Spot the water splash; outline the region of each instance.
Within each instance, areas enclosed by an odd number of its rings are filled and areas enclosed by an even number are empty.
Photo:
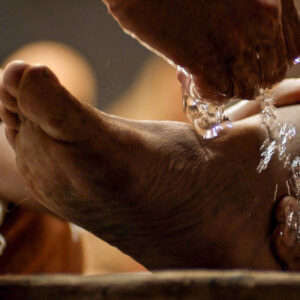
[[[283,162],[283,166],[290,172],[290,177],[287,182],[288,192],[293,195],[297,199],[299,207],[300,208],[300,156],[292,157],[291,153],[288,150],[288,144],[296,135],[296,127],[292,124],[288,122],[282,122],[278,119],[277,110],[274,104],[274,100],[271,94],[271,90],[261,90],[258,99],[261,104],[261,125],[265,130],[266,134],[266,138],[261,147],[261,159],[257,169],[259,173],[266,169],[275,153],[277,153],[279,160]],[[297,231],[297,238],[300,243],[300,209],[296,213],[292,211],[288,213],[287,226],[292,230]],[[289,183],[291,184],[291,191]]]
[[[290,178],[287,182],[288,192],[296,197],[300,206],[300,157],[297,156],[293,158],[291,154],[288,150],[288,144],[296,135],[296,127],[292,124],[288,122],[281,122],[278,117],[277,111],[271,89],[260,89],[257,99],[260,103],[261,107],[261,127],[266,131],[266,138],[261,147],[261,158],[257,168],[258,174],[266,170],[274,155],[277,154],[279,159],[290,173]],[[206,139],[211,139],[219,136],[224,129],[232,127],[230,120],[225,116],[224,111],[225,108],[223,104],[216,103],[212,103],[200,96],[195,86],[194,77],[179,66],[178,71],[183,73],[187,80],[188,84],[183,84],[183,108],[188,118],[193,124],[199,135]],[[297,227],[298,239],[300,242],[300,208],[297,215],[288,216],[293,220],[287,224],[293,228]],[[300,56],[294,60],[295,64],[300,63]],[[291,190],[288,183],[291,183]]]
[[[261,125],[264,129],[266,133],[266,138],[264,142],[261,147],[261,159],[259,164],[257,168],[258,172],[260,173],[267,168],[274,154],[277,153],[279,160],[283,162],[285,168],[289,169],[292,173],[292,178],[299,177],[299,182],[296,184],[299,186],[299,190],[296,186],[293,190],[298,192],[295,194],[300,196],[300,161],[296,156],[292,161],[291,155],[288,151],[288,144],[296,135],[296,127],[292,124],[288,122],[281,122],[278,117],[277,110],[274,103],[274,99],[272,96],[272,91],[269,89],[265,90],[261,90],[257,100],[259,100],[261,105]],[[296,166],[299,166],[299,172],[296,172]]]
[[[205,139],[211,139],[219,136],[222,131],[226,128],[232,128],[231,123],[229,119],[224,115],[225,108],[224,104],[210,102],[200,96],[196,88],[192,74],[187,73],[182,67],[178,67],[178,71],[183,72],[187,78],[189,82],[188,86],[183,86],[183,108],[188,118],[192,123],[196,129],[197,133]]]
[[[279,160],[283,162],[285,168],[290,168],[292,163],[291,159],[291,155],[288,151],[288,145],[289,141],[295,137],[296,133],[296,129],[294,125],[287,122],[283,123],[278,119],[277,110],[274,103],[274,98],[272,97],[271,90],[261,90],[259,95],[257,99],[260,101],[261,107],[261,125],[264,129],[266,133],[266,138],[264,142],[261,147],[261,159],[259,164],[257,168],[258,172],[260,173],[267,168],[274,154],[277,152]]]
[[[298,57],[294,59],[293,64],[295,65],[299,63],[300,63],[300,57]]]

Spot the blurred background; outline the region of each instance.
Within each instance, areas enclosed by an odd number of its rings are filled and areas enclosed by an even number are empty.
[[[27,44],[39,41],[54,41],[62,43],[80,52],[91,66],[96,78],[98,107],[103,109],[127,88],[136,76],[145,60],[151,54],[137,42],[123,33],[119,26],[108,13],[106,8],[100,0],[32,0],[28,1],[18,0],[0,0],[1,17],[0,22],[0,37],[1,41],[0,54],[0,61],[4,61],[13,52]]]

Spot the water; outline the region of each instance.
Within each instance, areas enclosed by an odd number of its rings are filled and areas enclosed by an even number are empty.
[[[187,86],[183,87],[183,107],[186,114],[189,120],[191,121],[199,135],[206,139],[210,139],[218,137],[225,128],[231,128],[231,123],[229,119],[224,115],[225,106],[224,104],[216,103],[212,103],[201,97],[198,92],[195,86],[194,80],[192,75],[187,73],[183,68],[179,67],[178,69],[181,73],[182,71],[188,79],[189,83]]]
[[[261,148],[261,160],[258,169],[258,173],[265,169],[266,169],[273,155],[277,150],[279,159],[283,164],[284,168],[288,169],[290,173],[290,177],[287,183],[288,193],[295,197],[298,203],[296,210],[291,209],[287,213],[287,227],[296,232],[297,242],[300,243],[300,157],[296,156],[293,159],[288,151],[288,142],[296,136],[296,129],[294,125],[290,123],[281,123],[278,119],[275,106],[268,90],[266,90],[261,92],[260,96],[261,105],[262,125],[267,133],[267,137]],[[300,57],[296,57],[293,62],[295,65],[300,63]],[[290,192],[290,183],[292,188]],[[281,232],[279,233],[282,235],[285,233]]]
[[[296,64],[300,63],[300,57],[298,57],[294,59],[293,63]]]
[[[261,89],[257,98],[260,102],[261,106],[261,125],[264,129],[266,133],[266,138],[261,147],[261,158],[257,168],[258,173],[265,171],[275,154],[283,165],[290,173],[290,177],[289,181],[292,187],[291,192],[293,196],[297,199],[300,208],[300,156],[292,157],[288,150],[288,144],[296,135],[296,127],[292,124],[288,122],[281,122],[278,117],[271,89]],[[183,87],[183,108],[189,120],[191,121],[199,135],[206,139],[217,138],[223,132],[225,128],[232,128],[230,120],[225,116],[224,112],[225,108],[223,104],[211,103],[201,97],[197,91],[192,75],[187,73],[184,69],[178,68],[188,79],[189,84]],[[297,231],[298,241],[300,241],[300,210],[296,213],[290,212],[288,218],[288,227]],[[294,64],[300,63],[300,56],[294,60]]]
[[[260,173],[267,168],[274,154],[277,153],[279,160],[283,162],[284,167],[290,169],[292,164],[291,155],[288,151],[288,144],[290,140],[294,138],[296,134],[296,129],[294,125],[290,123],[286,122],[282,122],[278,119],[277,110],[274,103],[274,99],[272,96],[272,90],[260,90],[260,93],[257,99],[260,101],[261,107],[261,125],[264,129],[266,133],[266,138],[264,142],[261,147],[261,159],[259,164],[257,168],[258,172]]]
[[[267,168],[274,155],[277,154],[278,158],[283,164],[283,165],[290,173],[290,179],[287,181],[288,193],[295,197],[298,201],[298,205],[300,208],[300,156],[292,157],[292,156],[288,149],[288,144],[296,135],[296,127],[292,124],[288,122],[281,122],[278,117],[271,90],[261,90],[258,99],[261,105],[261,125],[264,129],[266,133],[266,138],[261,147],[261,158],[257,170],[260,173]],[[300,242],[300,210],[298,207],[297,212],[291,209],[288,213],[287,218],[287,226],[292,230],[297,232],[297,241]],[[290,183],[292,188],[290,191]]]
[[[282,162],[284,167],[290,171],[291,175],[290,181],[292,185],[292,191],[294,195],[300,203],[300,157],[297,156],[293,158],[291,154],[288,150],[288,144],[296,135],[296,127],[292,124],[288,122],[281,122],[278,117],[271,90],[261,90],[257,99],[260,101],[261,107],[261,125],[264,129],[266,133],[266,138],[261,147],[261,159],[257,169],[259,173],[260,173],[267,168],[274,154],[278,154],[278,159]]]

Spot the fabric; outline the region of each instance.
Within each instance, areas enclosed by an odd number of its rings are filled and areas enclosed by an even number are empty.
[[[0,256],[0,274],[27,274],[50,273],[81,273],[83,264],[82,259],[82,249],[80,241],[73,241],[68,223],[62,221],[50,215],[37,213],[26,209],[13,207],[9,209],[4,222],[0,229],[1,233],[5,238],[7,244],[2,256]]]

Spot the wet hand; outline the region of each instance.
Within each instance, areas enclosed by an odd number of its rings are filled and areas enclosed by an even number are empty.
[[[176,0],[167,0],[163,1],[155,0],[103,0],[111,12],[124,29],[132,33],[139,39],[172,60],[176,64],[184,67],[194,76],[199,93],[203,97],[225,101],[229,98],[234,97],[252,99],[260,87],[268,87],[284,78],[288,66],[300,52],[300,36],[298,15],[293,0],[247,0],[237,1],[231,0],[215,1],[193,0],[188,1]]]

